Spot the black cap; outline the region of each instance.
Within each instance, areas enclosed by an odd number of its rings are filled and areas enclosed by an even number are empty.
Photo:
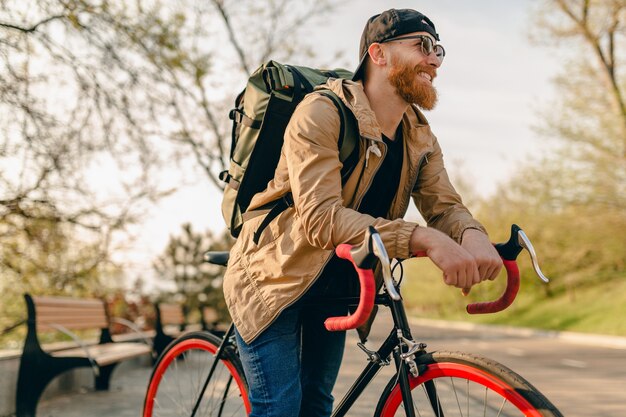
[[[373,43],[381,43],[387,40],[406,34],[416,32],[426,32],[433,36],[439,42],[439,38],[434,25],[430,19],[421,13],[411,9],[391,9],[379,14],[371,17],[366,24],[360,42],[360,61],[352,80],[362,79],[364,66],[367,58],[367,53],[369,46]]]

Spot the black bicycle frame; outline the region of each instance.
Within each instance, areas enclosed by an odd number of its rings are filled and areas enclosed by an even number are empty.
[[[394,324],[393,329],[377,351],[370,357],[370,361],[336,407],[331,417],[344,417],[382,367],[389,364],[389,358],[393,357],[399,384],[407,417],[415,417],[413,402],[409,380],[409,368],[405,360],[401,359],[401,354],[406,352],[408,347],[400,337],[412,340],[408,321],[402,300],[393,300],[386,294],[376,296],[375,304],[390,307]],[[231,344],[230,338],[234,329],[232,323],[215,355],[216,363],[220,359],[225,347]],[[324,304],[356,305],[359,301],[358,297],[351,297],[347,298],[339,298],[331,300],[325,299]],[[432,407],[437,407],[437,397],[434,384],[426,386]],[[210,379],[215,367],[214,362],[206,382]],[[312,300],[306,304],[319,305]],[[202,390],[206,390],[206,383]]]
[[[401,300],[396,301],[391,299],[387,294],[376,296],[375,305],[384,305],[390,308],[394,324],[392,331],[375,353],[373,359],[370,355],[370,361],[342,399],[333,412],[332,417],[344,417],[349,410],[382,367],[389,364],[389,358],[393,356],[407,417],[415,417],[412,398],[410,394],[409,371],[407,363],[399,356],[407,350],[406,344],[401,340],[400,336],[408,339],[412,339],[405,310]],[[349,301],[349,304],[358,303],[358,298],[336,300],[341,302]]]
[[[220,360],[225,349],[231,344],[230,340],[235,328],[232,322],[228,330],[225,334],[223,339],[218,348],[214,356],[214,360],[209,371],[209,373],[204,383],[197,400],[192,411],[191,417],[195,417],[196,414],[201,402],[204,397],[205,392],[209,382],[210,381],[218,363]],[[225,395],[227,394],[228,390],[232,381],[232,374],[228,381],[226,390]],[[220,407],[220,414],[222,409],[224,405],[224,400]]]

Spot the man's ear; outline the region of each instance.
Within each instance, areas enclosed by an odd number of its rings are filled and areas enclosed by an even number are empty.
[[[385,66],[387,63],[388,57],[386,52],[382,45],[378,43],[373,43],[369,46],[368,51],[369,57],[373,64],[380,66]]]

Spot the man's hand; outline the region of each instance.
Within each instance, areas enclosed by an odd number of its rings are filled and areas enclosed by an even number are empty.
[[[481,231],[476,229],[468,229],[464,231],[461,242],[461,246],[472,255],[476,263],[481,281],[486,279],[493,280],[497,277],[503,265],[501,258],[492,244],[489,240],[487,235]]]
[[[443,272],[444,282],[449,285],[464,289],[468,291],[471,286],[480,282],[479,270],[472,254],[449,237],[436,229],[425,227],[417,227],[413,232],[411,236],[409,248],[412,254],[421,251],[426,251],[428,256]]]

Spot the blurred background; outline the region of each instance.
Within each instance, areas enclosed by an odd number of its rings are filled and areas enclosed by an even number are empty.
[[[232,245],[220,212],[222,184],[217,175],[228,166],[231,128],[228,113],[249,75],[267,60],[314,67],[355,69],[362,26],[369,17],[389,7],[418,9],[433,20],[448,54],[435,83],[440,95],[438,107],[426,114],[441,144],[453,182],[476,217],[486,225],[494,242],[507,239],[511,223],[520,224],[532,239],[551,283],[546,287],[532,278],[529,258],[519,260],[525,279],[519,300],[507,312],[489,317],[465,317],[463,306],[468,300],[441,282],[441,277],[428,260],[408,260],[406,268],[421,278],[406,280],[404,292],[415,316],[495,322],[553,329],[626,335],[626,209],[626,4],[621,0],[425,1],[159,0],[111,1],[101,0],[0,0],[0,348],[17,348],[24,337],[22,293],[106,297],[120,314],[136,321],[145,305],[160,299],[185,303],[191,311],[203,304],[214,306],[224,315],[219,268],[201,264],[204,250],[225,250]],[[485,299],[502,290],[499,282],[482,285],[470,294],[471,299]],[[405,218],[419,221],[419,214],[412,208]]]

